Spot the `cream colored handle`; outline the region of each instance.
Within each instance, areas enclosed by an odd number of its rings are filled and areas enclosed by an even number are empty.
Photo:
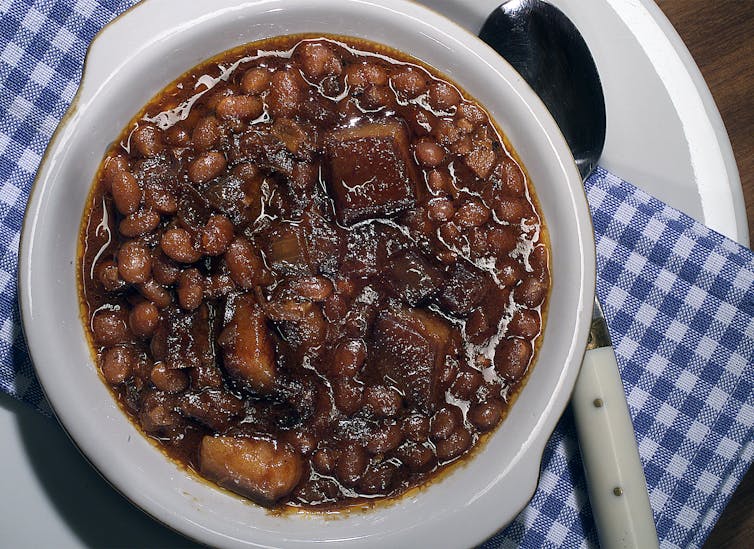
[[[631,548],[640,549],[658,548],[658,540],[635,436],[613,349],[609,347],[591,349],[586,352],[572,398],[573,409],[592,510],[597,528],[601,547],[605,549]]]

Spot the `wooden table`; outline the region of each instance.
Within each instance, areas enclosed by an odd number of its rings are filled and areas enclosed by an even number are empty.
[[[656,0],[685,43],[699,67],[714,97],[730,137],[741,178],[749,223],[750,240],[754,243],[754,0]],[[748,473],[735,493],[704,547],[708,549],[754,547],[754,466]]]

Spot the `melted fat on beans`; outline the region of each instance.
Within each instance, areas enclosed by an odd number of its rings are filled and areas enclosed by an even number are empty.
[[[132,122],[105,156],[81,224],[80,281],[83,312],[101,373],[132,420],[170,456],[219,485],[265,506],[331,509],[397,495],[422,484],[464,456],[501,422],[530,369],[541,337],[550,282],[546,232],[524,172],[485,110],[453,83],[407,55],[365,41],[338,37],[286,36],[251,44],[224,54],[193,69],[156,96]]]

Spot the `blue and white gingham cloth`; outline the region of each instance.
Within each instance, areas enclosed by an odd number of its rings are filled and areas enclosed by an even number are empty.
[[[586,183],[597,235],[598,293],[606,314],[636,432],[661,546],[700,548],[754,457],[754,254],[599,168]],[[19,234],[30,187],[46,145],[76,91],[87,46],[98,30],[135,0],[0,0],[0,388],[50,414],[29,360],[20,326],[16,287]],[[529,505],[512,524],[485,543],[483,547],[589,547],[597,544],[572,418],[567,411],[546,447],[538,489]]]

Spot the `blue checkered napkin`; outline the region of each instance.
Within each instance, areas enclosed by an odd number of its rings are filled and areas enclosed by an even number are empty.
[[[754,456],[754,288],[754,260],[751,252],[713,232],[600,169],[586,183],[593,212],[598,246],[598,292],[605,310],[633,416],[660,538],[665,547],[700,547]],[[135,1],[65,0],[0,0],[0,389],[51,413],[32,371],[20,326],[16,293],[17,250],[22,219],[31,184],[46,145],[74,95],[88,43],[104,24]],[[588,502],[571,414],[566,412],[545,450],[539,487],[531,503],[510,526],[487,542],[484,546],[569,547],[596,545],[596,534]]]
[[[51,412],[33,372],[23,337],[18,309],[17,286],[18,245],[22,220],[31,185],[42,155],[55,129],[76,93],[86,50],[93,37],[106,23],[135,2],[80,0],[0,0],[0,390],[28,402],[49,416]]]
[[[754,457],[754,253],[723,237],[600,168],[585,182],[596,231],[598,275],[597,292],[605,310],[638,441],[659,538],[663,547],[697,547],[701,546]],[[487,548],[517,545],[534,548],[591,546],[597,543],[596,532],[589,507],[573,421],[569,411],[560,422],[545,451],[539,487],[531,503],[510,526],[485,544]]]

